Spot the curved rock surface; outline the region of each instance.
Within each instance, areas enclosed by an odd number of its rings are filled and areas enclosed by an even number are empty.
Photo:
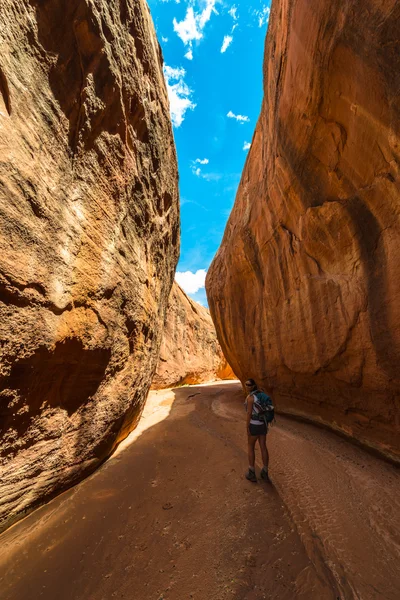
[[[152,385],[153,389],[175,387],[179,385],[203,383],[213,381],[217,379],[237,379],[222,352],[209,311],[198,303],[189,298],[176,282],[174,282],[171,292],[167,311],[159,361]]]
[[[221,246],[208,273],[206,285],[211,313],[216,325],[219,341],[235,373],[242,379],[253,377],[273,394],[280,410],[320,421],[400,460],[400,228],[399,223],[400,201],[400,4],[394,0],[273,0],[264,61],[264,101],[234,207]]]
[[[157,363],[165,312],[178,256],[179,232],[177,170],[167,95],[162,72],[162,57],[145,0],[5,0],[1,2],[0,113],[0,335],[1,345],[0,396],[1,425],[0,452],[0,525],[2,529],[38,503],[60,491],[93,470],[136,425]]]

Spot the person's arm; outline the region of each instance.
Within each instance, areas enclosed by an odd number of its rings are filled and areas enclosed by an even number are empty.
[[[249,428],[251,417],[252,416],[254,399],[252,395],[249,395],[246,400],[247,404],[246,426],[246,430],[247,434],[249,432]]]

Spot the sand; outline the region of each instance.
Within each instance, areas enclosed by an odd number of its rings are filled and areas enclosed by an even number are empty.
[[[250,483],[243,478],[247,466],[244,410],[240,384],[231,382],[151,392],[138,428],[106,463],[89,478],[31,514],[0,536],[0,584],[2,600],[109,600],[113,598],[131,600],[254,600],[269,599],[346,600],[399,599],[400,593],[400,483],[397,469],[328,431],[279,416],[268,434],[271,483]]]

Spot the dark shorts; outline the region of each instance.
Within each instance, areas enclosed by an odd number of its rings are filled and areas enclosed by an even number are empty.
[[[267,427],[265,423],[261,423],[258,425],[250,423],[249,426],[249,432],[251,436],[255,436],[266,435],[267,433]]]

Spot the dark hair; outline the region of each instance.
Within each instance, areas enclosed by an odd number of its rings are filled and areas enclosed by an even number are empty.
[[[257,385],[255,381],[253,380],[255,379],[248,379],[245,383],[246,387],[256,387]]]

